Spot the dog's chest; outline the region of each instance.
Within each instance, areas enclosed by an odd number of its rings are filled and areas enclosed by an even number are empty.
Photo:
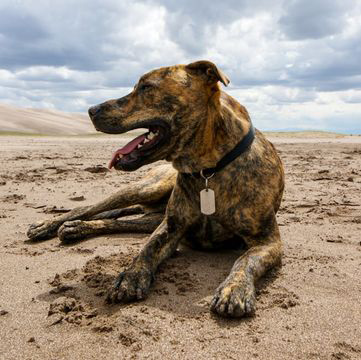
[[[190,177],[181,183],[179,195],[182,199],[174,199],[178,203],[183,203],[187,208],[188,206],[198,215],[208,215],[220,220],[231,215],[233,209],[239,209],[246,194],[244,192],[245,188],[242,188],[240,178],[235,176],[231,178],[228,174],[221,176],[216,173],[217,178],[214,177],[208,180],[208,185],[205,180],[206,179]],[[209,211],[209,214],[202,212],[202,208]]]

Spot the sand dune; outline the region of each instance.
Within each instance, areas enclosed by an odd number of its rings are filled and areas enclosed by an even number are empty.
[[[55,110],[35,109],[29,109],[0,104],[0,132],[32,133],[37,134],[62,135],[76,135],[94,133],[96,132],[91,122],[86,114],[80,114],[68,113]]]

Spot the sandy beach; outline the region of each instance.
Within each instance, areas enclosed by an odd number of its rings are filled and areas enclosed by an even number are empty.
[[[130,183],[144,175],[151,166],[144,167],[133,173],[99,170],[108,163],[112,152],[126,141],[120,136],[81,137],[60,137],[0,136],[1,159],[0,168],[0,287],[0,359],[20,359],[269,359],[361,359],[361,136],[272,135],[268,137],[277,147],[285,166],[286,188],[278,219],[284,246],[283,266],[269,273],[257,286],[257,312],[254,317],[238,320],[223,319],[209,313],[209,303],[217,286],[225,277],[239,253],[232,251],[209,253],[180,248],[176,255],[161,267],[149,297],[144,301],[123,305],[107,305],[104,300],[104,292],[119,271],[127,265],[145,243],[147,235],[123,234],[97,237],[69,246],[61,246],[57,238],[42,242],[32,243],[27,241],[26,232],[30,223],[50,218],[69,209],[94,203],[115,192],[120,184]]]

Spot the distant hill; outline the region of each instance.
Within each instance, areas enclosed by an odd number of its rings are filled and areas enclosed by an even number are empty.
[[[67,113],[55,110],[35,109],[20,108],[8,105],[0,104],[0,132],[21,133],[43,134],[56,135],[76,135],[87,134],[96,132],[88,116],[84,114]]]

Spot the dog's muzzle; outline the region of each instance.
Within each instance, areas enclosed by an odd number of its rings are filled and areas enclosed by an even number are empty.
[[[95,116],[96,116],[96,115],[100,110],[100,106],[98,105],[94,106],[93,106],[88,109],[88,113],[91,118]]]

